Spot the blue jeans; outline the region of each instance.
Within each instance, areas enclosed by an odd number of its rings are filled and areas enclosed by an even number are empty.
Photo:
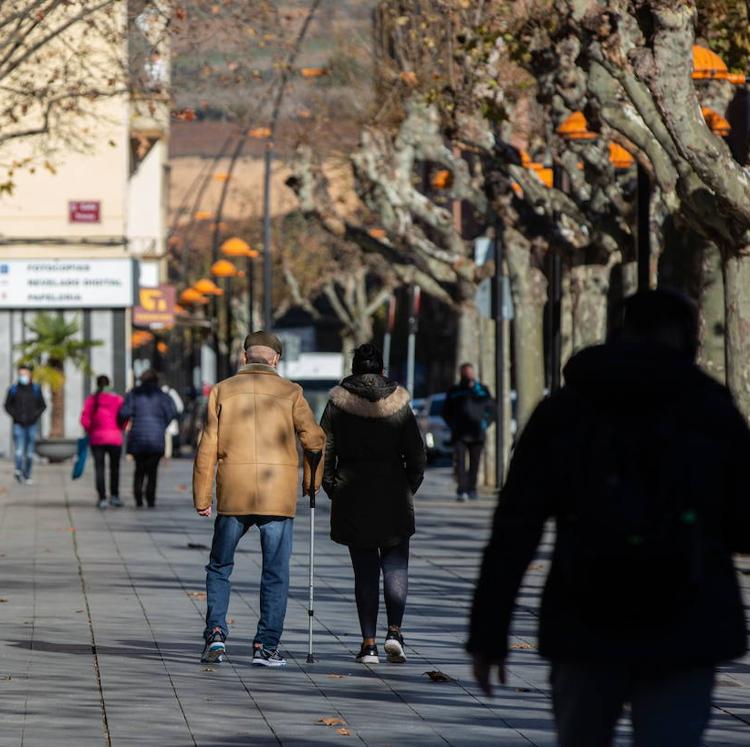
[[[624,662],[608,661],[605,656],[598,662],[553,661],[551,670],[552,698],[560,747],[602,747],[611,745],[616,725],[626,702],[630,703],[634,747],[699,747],[703,744],[702,735],[711,717],[711,697],[715,674],[713,666],[688,667],[654,663],[646,665]]]
[[[25,426],[15,423],[13,425],[13,435],[15,450],[15,470],[21,473],[24,479],[30,478],[32,466],[32,456],[34,452],[37,430],[37,423]]]
[[[260,615],[254,642],[270,649],[277,649],[282,634],[286,610],[289,585],[289,564],[292,550],[293,530],[293,518],[252,515],[237,516],[220,514],[216,517],[210,559],[206,569],[207,608],[205,638],[216,627],[220,628],[226,637],[228,630],[226,620],[231,589],[230,578],[234,565],[234,555],[239,541],[252,525],[257,525],[260,532],[262,555],[262,571],[260,587]]]

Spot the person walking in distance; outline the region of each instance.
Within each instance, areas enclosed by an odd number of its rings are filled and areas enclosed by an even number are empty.
[[[493,401],[489,389],[477,380],[473,366],[469,363],[463,363],[460,368],[460,381],[448,390],[443,408],[442,416],[451,429],[454,448],[454,462],[457,479],[457,500],[461,502],[477,498],[477,481],[480,461],[486,438],[486,432],[494,417]]]
[[[505,486],[501,494],[474,599],[468,645],[479,684],[489,694],[495,675],[503,682],[513,602],[550,517],[556,521],[555,544],[539,617],[539,652],[551,661],[552,700],[560,747],[599,747],[610,744],[625,703],[629,703],[635,746],[699,747],[711,714],[711,698],[717,664],[742,656],[747,649],[746,623],[732,553],[750,553],[750,429],[725,388],[694,364],[698,341],[697,312],[689,301],[676,293],[661,290],[640,293],[626,300],[609,341],[575,355],[565,368],[565,386],[536,408],[516,447]]]
[[[132,455],[135,461],[133,492],[136,507],[143,507],[144,483],[146,504],[150,508],[155,508],[158,465],[165,450],[165,432],[170,422],[178,416],[172,399],[159,388],[158,374],[152,370],[147,370],[141,376],[141,383],[128,393],[120,412],[120,421],[131,421],[127,441],[127,452]]]
[[[216,479],[216,517],[206,579],[207,605],[202,662],[217,663],[226,660],[227,614],[230,598],[230,582],[236,548],[240,540],[252,526],[258,526],[262,555],[262,570],[260,584],[260,613],[253,645],[253,665],[282,668],[287,663],[278,651],[286,613],[294,519],[299,491],[299,460],[297,440],[306,452],[323,452],[325,437],[304,397],[300,386],[280,377],[277,370],[283,347],[276,336],[259,330],[247,336],[244,343],[245,365],[233,376],[218,383],[210,391],[205,424],[196,453],[193,475],[193,499],[197,514],[206,517],[212,516],[212,486]],[[308,460],[304,459],[304,485],[307,492],[311,482]],[[313,486],[317,490],[322,479],[322,471],[318,469]]]
[[[13,423],[13,435],[15,454],[15,466],[14,477],[20,483],[31,484],[32,458],[34,453],[39,419],[46,408],[46,404],[40,385],[32,381],[32,368],[23,364],[18,367],[17,381],[8,388],[4,405],[5,409],[12,419]]]
[[[110,380],[106,375],[99,375],[96,380],[97,388],[96,392],[88,396],[84,404],[80,419],[81,424],[88,435],[95,466],[95,481],[98,498],[97,508],[104,509],[108,506],[105,476],[105,460],[109,459],[110,492],[109,505],[120,508],[123,504],[119,496],[119,474],[123,435],[123,430],[118,416],[124,401],[123,397],[109,390]]]
[[[380,580],[382,571],[388,625],[384,646],[389,663],[406,662],[401,626],[407,597],[409,548],[410,538],[415,532],[413,497],[422,482],[426,461],[425,449],[415,417],[409,405],[410,395],[404,388],[383,376],[383,358],[378,348],[368,344],[357,348],[354,353],[351,375],[333,388],[321,421],[326,437],[323,486],[331,501],[331,539],[348,546],[355,576],[355,596],[363,641],[356,660],[361,663],[379,663],[376,641]]]

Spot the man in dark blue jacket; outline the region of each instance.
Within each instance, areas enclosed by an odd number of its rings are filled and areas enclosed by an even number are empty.
[[[520,437],[498,505],[475,595],[467,650],[473,655],[476,676],[484,692],[491,693],[491,674],[503,681],[512,611],[524,573],[535,553],[548,519],[555,520],[555,543],[539,616],[539,653],[551,661],[552,698],[560,747],[599,747],[610,744],[625,703],[630,703],[635,745],[698,747],[711,714],[711,696],[717,664],[742,656],[747,649],[744,609],[731,553],[750,553],[750,429],[726,388],[704,373],[694,362],[697,345],[697,315],[688,300],[667,291],[649,291],[626,300],[616,335],[606,344],[582,351],[566,365],[564,387],[539,405]]]
[[[31,484],[32,457],[34,452],[39,419],[46,408],[46,404],[40,386],[32,381],[32,372],[29,366],[21,365],[18,369],[18,379],[8,390],[4,405],[6,411],[11,417],[13,421],[13,435],[15,451],[15,469],[14,476],[17,481]]]
[[[486,431],[493,419],[494,410],[492,398],[488,388],[477,380],[472,363],[463,363],[460,368],[460,382],[448,390],[443,408],[442,416],[452,431],[452,439],[457,480],[457,500],[461,502],[477,498],[477,480],[480,461],[486,438]]]

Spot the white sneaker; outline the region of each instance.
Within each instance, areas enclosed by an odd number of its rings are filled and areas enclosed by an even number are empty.
[[[466,502],[470,499],[469,498],[468,494],[464,492],[465,493],[461,493],[457,494],[457,496],[456,501],[461,503]]]
[[[121,499],[117,496],[111,496],[110,499],[110,505],[113,507],[121,507],[124,505]]]
[[[402,635],[398,631],[389,630],[386,637],[384,648],[387,655],[387,661],[390,663],[406,663],[406,658],[404,651],[404,643]]]
[[[268,649],[264,646],[258,646],[254,648],[254,652],[251,664],[273,668],[280,668],[288,666],[286,660],[279,654],[278,649]]]
[[[355,658],[356,662],[366,664],[379,664],[379,658],[377,648],[375,645],[370,645],[363,643],[359,653]]]
[[[21,471],[19,470],[15,470],[14,472],[14,476],[15,480],[19,483],[23,483],[23,476]]]
[[[32,485],[33,485],[33,481],[31,477],[25,478],[24,483],[24,484],[29,486]]]
[[[102,499],[97,502],[97,508],[103,510],[107,508],[108,504],[108,503],[106,499]]]

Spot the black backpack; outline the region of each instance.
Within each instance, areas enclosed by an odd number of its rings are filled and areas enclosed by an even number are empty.
[[[570,602],[596,624],[616,627],[652,624],[673,618],[688,608],[703,577],[700,502],[701,480],[694,480],[695,468],[706,453],[699,437],[680,424],[678,404],[664,407],[655,402],[651,408],[622,406],[600,412],[594,405],[578,424],[579,437],[576,449],[579,459],[571,480],[568,512],[561,518],[558,553]]]

